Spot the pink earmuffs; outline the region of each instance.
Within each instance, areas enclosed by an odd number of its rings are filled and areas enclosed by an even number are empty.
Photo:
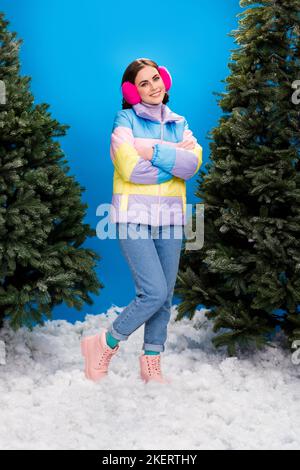
[[[122,93],[124,98],[128,103],[133,105],[141,102],[141,98],[139,94],[138,90],[136,86],[130,82],[127,81],[122,84]],[[163,66],[159,66],[158,69],[160,75],[164,83],[167,92],[171,87],[172,83],[172,79],[171,75],[167,69],[167,68]]]

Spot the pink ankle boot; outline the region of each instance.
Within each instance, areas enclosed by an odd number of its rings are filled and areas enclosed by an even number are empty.
[[[155,355],[148,355],[142,354],[139,359],[140,361],[140,373],[141,377],[146,383],[151,380],[166,384],[172,381],[168,378],[164,378],[162,375],[160,362],[161,358],[161,354]]]
[[[108,372],[108,367],[111,359],[119,350],[120,346],[118,345],[113,349],[108,346],[106,340],[106,335],[107,329],[103,329],[102,333],[97,335],[84,337],[81,341],[81,352],[85,359],[85,374],[86,378],[96,381],[103,378],[107,376]]]

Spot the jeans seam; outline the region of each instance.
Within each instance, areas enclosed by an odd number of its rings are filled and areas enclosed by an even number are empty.
[[[134,265],[131,261],[130,257],[129,257],[127,252],[124,246],[120,242],[121,248],[122,246],[122,251],[127,261],[133,272],[134,276],[134,278],[138,278],[137,272]],[[130,310],[129,310],[126,315],[119,323],[119,325],[122,325],[128,318],[130,314],[131,316],[132,311]],[[127,234],[128,232],[129,223],[127,226]],[[138,225],[142,225],[140,224],[135,224]],[[135,279],[134,280],[135,282]]]

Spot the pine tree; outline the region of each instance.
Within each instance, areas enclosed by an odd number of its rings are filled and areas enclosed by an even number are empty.
[[[231,74],[226,80],[226,93],[214,93],[221,96],[219,103],[223,112],[217,127],[210,132],[210,162],[205,166],[207,173],[201,170],[196,195],[204,205],[204,247],[197,251],[183,251],[174,293],[181,299],[176,320],[180,320],[184,316],[193,317],[197,306],[202,304],[209,309],[205,314],[207,318],[212,320],[215,334],[213,342],[216,347],[226,346],[229,355],[235,355],[238,349],[254,351],[256,347],[273,346],[274,333],[280,330],[286,340],[286,346],[292,346],[293,341],[300,338],[300,316],[298,306],[300,301],[300,105],[295,105],[291,97],[295,91],[293,83],[300,78],[300,0],[268,0],[262,1],[242,0],[239,5],[248,8],[239,14],[239,29],[229,33],[238,45],[232,52],[230,66]]]
[[[47,104],[34,105],[34,99],[29,89],[30,77],[20,75],[19,48],[23,40],[16,40],[16,34],[8,30],[9,22],[5,20],[4,14],[0,12],[0,75],[2,95],[5,88],[5,100],[1,99],[0,110],[0,322],[7,318],[14,330],[23,325],[32,328],[33,323],[44,324],[43,315],[50,319],[53,307],[64,302],[69,306],[80,310],[84,302],[93,303],[88,292],[98,293],[103,286],[98,280],[94,270],[96,260],[100,259],[99,255],[90,249],[81,247],[86,238],[95,234],[88,224],[82,222],[87,204],[81,203],[81,194],[84,189],[72,177],[67,175],[69,168],[57,138],[65,135],[69,125],[61,125],[51,117]]]

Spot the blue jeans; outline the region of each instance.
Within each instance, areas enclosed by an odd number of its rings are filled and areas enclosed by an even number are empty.
[[[138,223],[116,223],[117,235],[124,257],[127,261],[134,279],[136,296],[123,310],[108,329],[111,335],[118,340],[127,340],[129,336],[144,323],[144,341],[142,349],[161,352],[165,350],[164,344],[167,338],[167,328],[170,318],[173,293],[178,271],[183,235],[183,226],[152,226]],[[127,240],[122,234],[122,230],[128,230]],[[137,238],[136,233],[141,233],[143,238]]]

